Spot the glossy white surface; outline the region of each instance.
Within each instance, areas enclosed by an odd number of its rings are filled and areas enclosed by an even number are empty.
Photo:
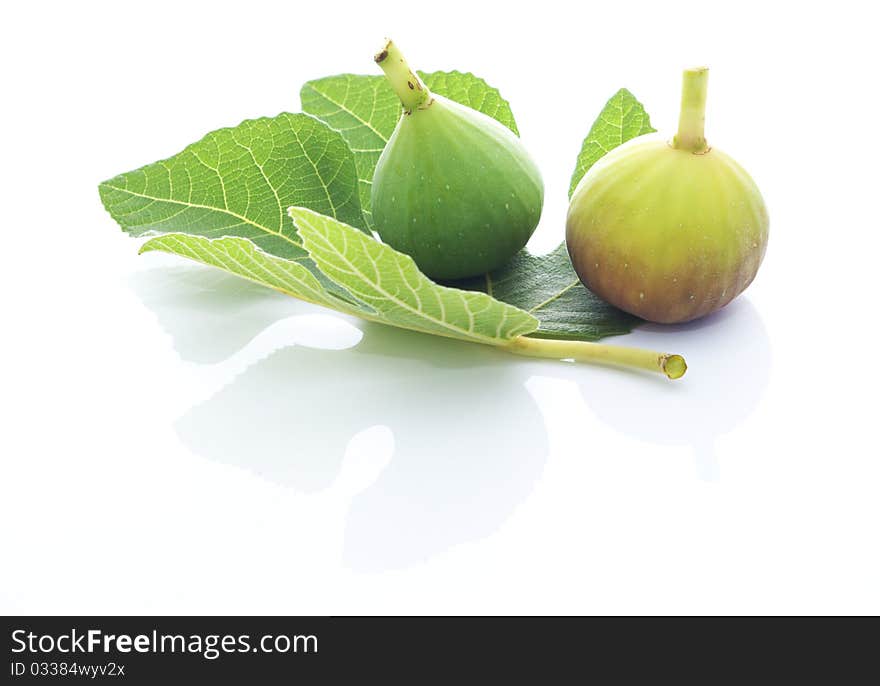
[[[880,613],[877,315],[878,214],[876,40],[862,4],[839,2],[825,9],[774,10],[769,4],[637,3],[603,8],[549,3],[514,12],[444,2],[442,17],[420,16],[417,3],[390,3],[381,11],[343,2],[304,10],[295,3],[167,3],[7,8],[0,43],[4,66],[2,299],[4,316],[0,477],[0,612],[21,613]],[[533,248],[545,251],[562,240],[569,174],[582,139],[606,98],[625,85],[645,103],[656,127],[670,132],[676,122],[680,68],[698,61],[711,66],[707,136],[749,168],[765,194],[771,215],[770,251],[746,296],[708,320],[676,328],[646,327],[615,342],[684,353],[691,369],[681,382],[601,368],[515,358],[472,346],[359,323],[166,256],[136,256],[138,241],[125,237],[99,205],[98,181],[174,153],[212,129],[298,107],[297,89],[308,78],[345,71],[373,73],[372,51],[387,32],[421,69],[470,69],[499,87],[511,102],[524,140],[545,174],[547,205]]]

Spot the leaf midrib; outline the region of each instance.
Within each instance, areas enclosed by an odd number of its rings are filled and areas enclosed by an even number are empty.
[[[304,249],[302,245],[285,234],[280,231],[276,232],[263,225],[257,223],[244,216],[237,213],[231,210],[197,203],[153,196],[112,185],[107,181],[102,186],[137,197],[158,202],[165,202],[195,209],[203,209],[231,216],[268,234],[284,239],[300,249]]]
[[[546,306],[559,298],[574,287],[580,282],[579,279],[575,279],[568,285],[554,294],[554,295],[541,302],[528,310],[529,313],[533,313],[538,310]]]
[[[416,309],[387,291],[377,283],[373,282],[352,262],[314,225],[309,226],[335,254],[358,275],[365,281],[371,284],[376,291],[405,310],[451,331],[457,332],[471,340],[477,339],[485,342],[490,345],[504,345],[508,339],[497,337],[491,337],[458,327],[443,320],[427,315],[424,311]],[[505,307],[513,307],[508,305]]]
[[[314,87],[312,84],[306,84],[308,87],[320,96],[337,107],[342,111],[346,113],[365,126],[378,136],[383,141],[387,143],[388,139],[374,127],[370,122],[365,120],[347,107],[342,103],[338,102],[328,95]]]

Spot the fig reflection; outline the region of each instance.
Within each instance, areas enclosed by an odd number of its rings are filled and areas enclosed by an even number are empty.
[[[578,370],[582,392],[591,409],[600,419],[619,431],[651,444],[692,446],[695,453],[698,473],[705,481],[718,479],[720,474],[714,447],[716,439],[742,423],[756,406],[769,381],[772,355],[768,335],[758,311],[746,298],[740,298],[719,312],[694,322],[676,325],[645,325],[627,336],[618,338],[621,344],[679,350],[685,355],[689,366],[688,374],[678,382],[670,383],[666,380],[618,370]]]

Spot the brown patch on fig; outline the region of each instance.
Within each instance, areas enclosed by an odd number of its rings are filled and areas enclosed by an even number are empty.
[[[584,285],[595,294],[619,308],[643,319],[662,324],[681,323],[697,319],[719,309],[727,304],[747,286],[755,276],[759,262],[748,260],[736,271],[726,276],[711,268],[684,270],[677,276],[658,273],[647,259],[617,250],[601,250],[589,234],[574,232],[568,236],[567,243],[573,267]],[[698,261],[705,264],[705,257]]]

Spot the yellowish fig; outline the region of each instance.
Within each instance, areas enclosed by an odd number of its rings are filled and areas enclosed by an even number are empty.
[[[575,269],[585,286],[610,303],[645,320],[662,323],[684,322],[701,317],[725,306],[753,281],[766,251],[769,223],[767,208],[755,182],[733,158],[706,143],[704,125],[708,69],[698,68],[684,71],[679,129],[671,141],[652,135],[638,137],[612,150],[587,171],[573,193],[567,217],[566,243]]]

